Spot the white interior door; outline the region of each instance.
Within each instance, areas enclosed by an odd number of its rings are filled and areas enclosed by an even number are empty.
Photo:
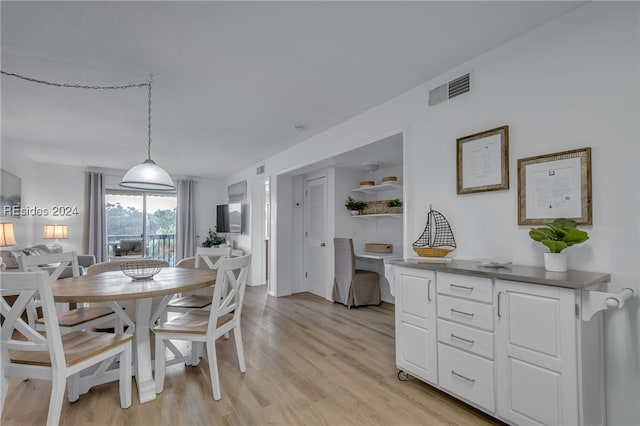
[[[314,294],[325,298],[329,297],[327,261],[327,218],[328,214],[327,201],[327,180],[325,175],[314,179],[305,180],[305,220],[304,224],[305,232],[305,275],[306,287],[308,291]]]

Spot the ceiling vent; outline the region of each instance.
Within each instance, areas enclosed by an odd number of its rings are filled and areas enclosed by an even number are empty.
[[[429,98],[428,105],[432,106],[452,98],[470,91],[470,73],[468,73],[447,83],[433,89],[429,93]]]
[[[264,165],[260,165],[262,166],[257,167],[256,171],[256,175],[264,174],[265,170],[265,166]]]

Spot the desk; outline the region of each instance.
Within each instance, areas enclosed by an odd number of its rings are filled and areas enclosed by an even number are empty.
[[[392,253],[383,253],[355,252],[356,268],[378,272],[380,276],[381,296],[382,300],[393,303],[395,294],[394,281],[394,268],[391,262],[397,260],[402,260],[402,257]]]
[[[169,296],[179,292],[185,292],[211,286],[215,283],[216,271],[212,270],[181,268],[163,268],[152,280],[140,281],[134,281],[120,271],[106,272],[93,275],[87,275],[62,279],[58,280],[52,284],[52,290],[55,301],[64,303],[75,302],[114,302],[126,300],[136,300],[136,312],[134,337],[136,361],[135,375],[141,404],[156,398],[155,386],[152,374],[152,363],[150,343],[150,328],[152,297],[163,296]]]

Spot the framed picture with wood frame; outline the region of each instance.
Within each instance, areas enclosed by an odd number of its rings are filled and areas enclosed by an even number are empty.
[[[525,158],[518,160],[518,225],[537,225],[550,223],[557,218],[567,218],[575,220],[579,224],[592,225],[592,186],[591,163],[591,147]]]
[[[6,217],[21,218],[21,179],[13,174],[9,173],[4,170],[0,170],[0,217]]]
[[[508,126],[499,127],[463,137],[457,139],[457,194],[464,194],[488,191],[504,190],[509,189],[509,171]]]

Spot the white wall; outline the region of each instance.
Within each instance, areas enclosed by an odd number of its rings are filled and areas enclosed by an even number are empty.
[[[40,207],[35,193],[37,182],[34,173],[35,163],[22,154],[17,145],[8,143],[3,139],[0,146],[0,163],[2,169],[20,178],[21,180],[21,202],[23,207]],[[30,246],[34,238],[34,217],[28,216],[18,218],[3,217],[2,221],[13,222],[16,241],[16,246],[9,249],[15,249]],[[42,236],[42,228],[39,235]]]
[[[348,121],[268,159],[264,163],[268,172],[277,175],[361,146],[394,129],[404,129],[405,255],[411,255],[410,245],[423,229],[428,204],[432,204],[450,220],[458,245],[455,256],[464,260],[479,257],[507,258],[519,264],[542,265],[542,248],[528,238],[528,227],[517,226],[517,159],[542,154],[590,146],[593,154],[593,226],[584,227],[591,234],[588,243],[569,249],[570,268],[612,273],[611,291],[625,287],[639,288],[640,272],[639,144],[639,7],[637,3],[602,2],[588,4],[376,107]],[[640,305],[637,298],[628,303],[624,310],[605,312],[607,397],[608,423],[616,425],[640,425],[640,364]],[[510,190],[457,196],[456,191],[455,147],[456,138],[506,124],[510,126]],[[290,212],[290,198],[281,211],[277,205],[277,238],[287,241],[289,245],[279,243],[273,257],[278,266],[275,277],[279,295],[290,294],[291,269],[280,257],[290,258],[291,231],[286,227]],[[427,104],[428,90],[472,70],[472,92],[431,108]],[[290,180],[282,189],[279,177],[275,186],[279,201],[288,198],[281,191],[291,194]],[[250,169],[234,176],[233,182],[254,170]]]
[[[86,203],[85,199],[86,187],[85,175],[86,167],[39,163],[31,161],[20,145],[3,140],[1,152],[2,169],[14,174],[22,179],[22,205],[47,209],[49,214],[45,216],[24,217],[13,220],[17,241],[16,249],[39,244],[51,244],[54,240],[42,240],[43,224],[69,224],[69,239],[59,241],[64,250],[74,250],[81,254],[87,252],[86,217]],[[206,236],[209,228],[214,228],[216,221],[216,205],[227,203],[226,187],[221,181],[199,178],[195,178],[195,209],[196,235],[200,236],[198,244],[202,242]],[[125,172],[105,168],[105,181],[107,188],[121,189],[118,184]],[[78,208],[79,215],[57,217],[53,215],[53,206],[69,206]]]

